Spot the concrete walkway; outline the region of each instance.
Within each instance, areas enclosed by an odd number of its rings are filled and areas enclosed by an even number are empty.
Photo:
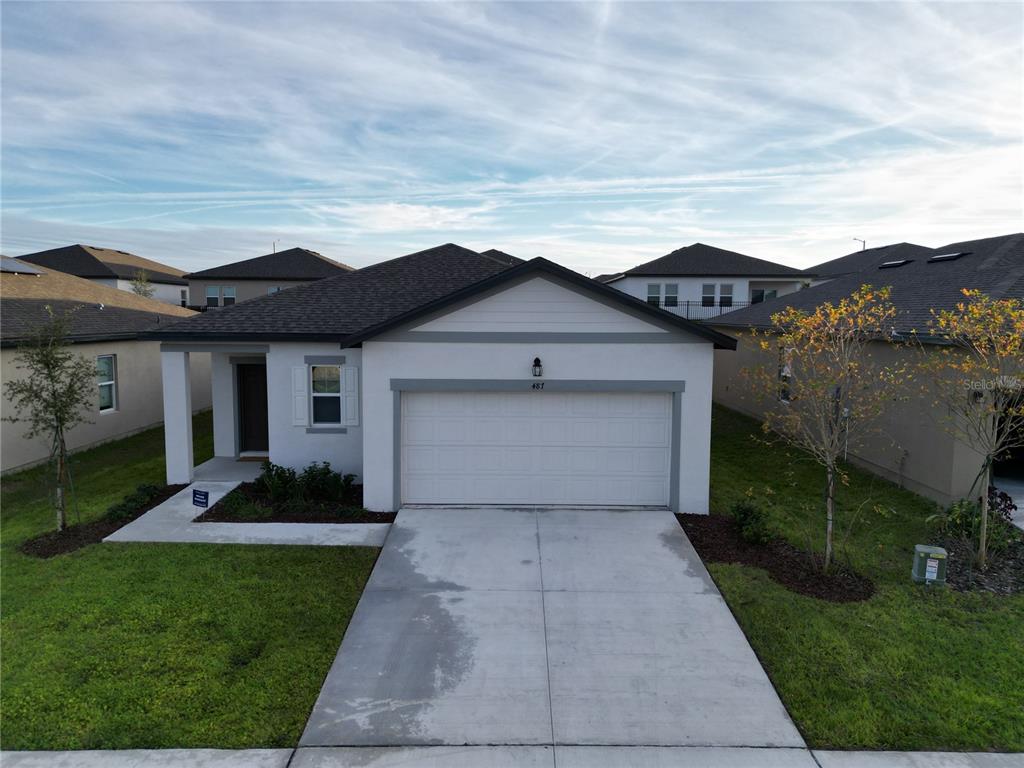
[[[725,747],[804,747],[802,740],[730,612],[672,514],[666,511],[537,510],[529,509],[405,509],[400,512],[356,610],[299,746],[570,745]]]
[[[567,768],[1021,768],[1024,764],[1024,754],[924,752],[846,752],[782,748],[643,747],[453,746],[449,747],[376,747],[225,750],[191,749],[51,752],[0,752],[0,765],[4,768],[357,768]]]
[[[341,546],[381,546],[390,528],[390,524],[242,523],[198,523],[192,522],[203,510],[192,505],[192,489],[209,491],[209,503],[211,507],[242,482],[256,478],[260,466],[252,462],[237,462],[216,458],[196,468],[196,481],[161,504],[104,539],[105,542],[154,542],[177,543],[253,544]]]

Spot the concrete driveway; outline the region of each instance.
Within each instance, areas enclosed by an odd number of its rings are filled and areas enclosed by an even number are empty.
[[[803,742],[737,624],[672,514],[664,511],[489,509],[405,509],[399,513],[306,727],[300,746],[555,745],[804,747]]]

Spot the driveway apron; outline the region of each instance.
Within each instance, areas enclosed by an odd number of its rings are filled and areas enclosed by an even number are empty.
[[[673,515],[667,511],[480,508],[411,508],[400,511],[307,724],[300,746],[545,745],[801,747],[805,746],[740,629]]]

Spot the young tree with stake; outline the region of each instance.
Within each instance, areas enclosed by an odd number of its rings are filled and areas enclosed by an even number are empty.
[[[976,554],[978,566],[986,569],[988,558],[989,490],[993,462],[1006,451],[1024,446],[1024,302],[1018,299],[994,300],[977,290],[963,289],[964,298],[951,310],[933,311],[928,330],[930,341],[939,342],[921,347],[919,371],[934,404],[934,412],[947,434],[969,446],[982,457],[974,486],[980,490],[980,527]]]
[[[51,440],[50,459],[56,461],[56,482],[55,507],[58,532],[67,528],[66,499],[65,490],[68,484],[68,454],[65,435],[75,426],[88,422],[84,410],[96,403],[96,367],[94,363],[72,352],[67,337],[70,327],[70,316],[57,314],[47,305],[48,320],[38,330],[29,344],[21,349],[15,366],[26,375],[5,384],[5,393],[18,414],[4,420],[28,425],[24,435],[27,440],[43,435]]]
[[[832,567],[834,556],[835,505],[837,485],[847,481],[840,462],[849,448],[860,444],[868,435],[880,433],[880,417],[902,393],[908,376],[907,365],[900,362],[885,364],[873,353],[872,346],[879,342],[891,343],[897,310],[890,300],[890,289],[865,285],[836,304],[827,301],[810,312],[790,307],[772,315],[772,328],[754,334],[754,340],[767,361],[744,371],[757,397],[767,404],[762,427],[808,453],[825,469],[824,505],[825,527],[824,571]]]

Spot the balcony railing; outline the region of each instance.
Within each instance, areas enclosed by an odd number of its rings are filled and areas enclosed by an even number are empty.
[[[710,305],[700,301],[687,301],[678,301],[677,306],[667,306],[650,301],[648,303],[658,306],[667,311],[689,319],[698,320],[706,320],[714,318],[732,311],[750,306],[753,302],[734,301],[724,305],[720,301]]]

